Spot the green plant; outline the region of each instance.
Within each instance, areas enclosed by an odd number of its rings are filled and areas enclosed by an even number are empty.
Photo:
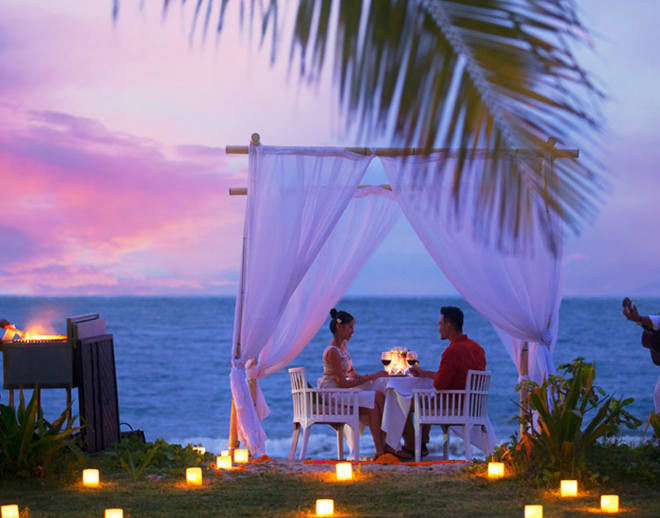
[[[588,477],[587,454],[599,440],[614,437],[620,432],[623,425],[632,430],[642,423],[624,409],[634,401],[632,397],[620,400],[606,394],[604,390],[594,384],[595,370],[592,364],[584,362],[583,358],[576,358],[572,363],[559,366],[558,370],[565,374],[550,376],[540,385],[526,381],[529,408],[537,415],[536,423],[527,423],[528,431],[522,434],[519,441],[515,435],[511,443],[496,452],[497,456],[515,464],[517,471],[527,473],[531,472],[549,482],[557,480],[561,477],[583,478]]]
[[[652,439],[656,441],[660,446],[660,413],[652,412],[649,417],[644,433],[646,434],[650,426],[653,430],[653,435]]]
[[[191,445],[185,446],[167,443],[164,439],[158,439],[154,443],[148,442],[144,443],[134,438],[128,438],[123,440],[114,447],[112,451],[106,452],[106,457],[110,462],[110,468],[118,465],[122,468],[135,480],[142,478],[146,473],[178,476],[182,475],[187,467],[200,466],[204,460],[212,460],[213,456],[208,453],[203,455],[193,450]]]
[[[13,474],[23,477],[28,477],[32,475],[45,475],[50,473],[55,455],[63,449],[68,447],[77,457],[82,457],[82,452],[75,442],[74,433],[84,427],[73,427],[67,418],[71,407],[70,403],[53,423],[48,423],[39,415],[38,406],[38,388],[34,389],[30,402],[25,406],[25,397],[20,390],[19,405],[17,409],[4,405],[0,405],[0,474]]]

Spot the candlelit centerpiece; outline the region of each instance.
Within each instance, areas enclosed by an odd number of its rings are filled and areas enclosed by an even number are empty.
[[[410,367],[418,364],[417,353],[401,347],[400,346],[392,349],[381,354],[381,360],[387,373],[394,376],[400,375],[398,376],[406,375]]]

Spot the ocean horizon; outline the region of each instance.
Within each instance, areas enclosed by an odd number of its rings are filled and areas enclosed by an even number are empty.
[[[0,297],[0,316],[23,328],[39,323],[53,333],[66,334],[66,316],[99,312],[114,340],[121,430],[142,429],[149,441],[162,437],[169,442],[201,444],[215,453],[227,445],[231,399],[229,376],[235,298],[231,296],[134,296],[31,296],[9,295]],[[486,349],[487,367],[493,373],[489,403],[489,414],[499,442],[508,438],[518,427],[510,420],[517,414],[516,369],[490,324],[459,296],[391,296],[351,295],[343,298],[336,306],[353,314],[356,319],[356,332],[349,346],[357,371],[364,375],[381,369],[380,352],[400,344],[418,352],[422,367],[435,370],[447,342],[440,340],[437,330],[440,306],[457,304],[465,313],[464,331]],[[640,328],[621,316],[621,297],[565,297],[560,308],[559,336],[554,355],[555,365],[567,363],[579,355],[595,365],[597,385],[616,397],[635,397],[630,412],[645,422],[653,408],[652,394],[659,372],[640,342]],[[288,372],[283,370],[259,381],[272,413],[263,423],[268,436],[267,453],[275,457],[286,457],[290,445],[292,408]],[[321,354],[331,337],[325,321],[317,334],[290,366],[304,366],[312,384],[322,372]],[[308,456],[312,458],[334,457],[336,453],[334,432],[329,427],[315,426],[312,430]],[[65,404],[65,390],[51,389],[41,393],[46,417],[60,414]],[[640,297],[635,299],[642,314],[660,312],[660,297]],[[374,451],[369,432],[362,435],[361,450],[365,455]],[[439,429],[433,429],[431,443],[432,453],[441,451]],[[643,426],[632,432],[624,432],[621,440],[634,441],[641,439]],[[452,455],[461,456],[460,439],[452,440]],[[0,403],[7,404],[9,391],[0,390]],[[77,413],[77,392],[74,388],[74,413]]]

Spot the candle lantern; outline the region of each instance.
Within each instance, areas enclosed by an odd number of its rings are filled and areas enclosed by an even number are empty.
[[[231,457],[230,451],[228,450],[221,450],[221,456],[229,456]]]
[[[488,477],[492,479],[496,479],[504,477],[504,464],[500,462],[490,462],[488,465]]]
[[[343,481],[352,480],[353,477],[352,466],[350,462],[341,462],[336,464],[336,477],[338,481]]]
[[[560,487],[560,493],[562,497],[572,497],[577,496],[578,490],[578,484],[577,480],[561,480]]]
[[[248,463],[249,459],[249,453],[248,449],[235,449],[234,452],[234,462],[239,463]]]
[[[232,460],[230,456],[226,455],[216,456],[216,463],[217,469],[231,469],[232,467]]]
[[[204,455],[206,452],[206,448],[200,445],[195,445],[191,448],[200,455]]]
[[[110,509],[105,509],[104,518],[123,518],[123,509],[117,508],[108,508]]]
[[[608,513],[617,513],[619,510],[619,495],[601,495],[601,511]]]
[[[334,501],[331,499],[316,499],[316,516],[333,516],[334,512]]]
[[[19,518],[19,510],[18,505],[14,504],[9,505],[4,505],[0,507],[0,514],[1,518]]]
[[[82,482],[85,487],[99,487],[99,469],[84,469],[82,476]]]
[[[524,518],[543,518],[543,505],[526,505],[524,508]]]
[[[186,480],[188,485],[197,486],[202,486],[202,469],[198,467],[186,468]]]

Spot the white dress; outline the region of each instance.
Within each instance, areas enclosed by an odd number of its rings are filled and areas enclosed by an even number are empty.
[[[338,388],[338,382],[333,373],[333,370],[328,357],[329,353],[332,349],[337,349],[340,356],[342,370],[345,377],[348,378],[348,373],[354,370],[351,357],[347,350],[331,344],[327,346],[323,353],[323,376],[318,379],[318,388]],[[360,390],[359,396],[359,407],[369,408],[373,409],[375,406],[375,391],[371,390],[367,390],[363,388],[364,384],[353,388]]]

